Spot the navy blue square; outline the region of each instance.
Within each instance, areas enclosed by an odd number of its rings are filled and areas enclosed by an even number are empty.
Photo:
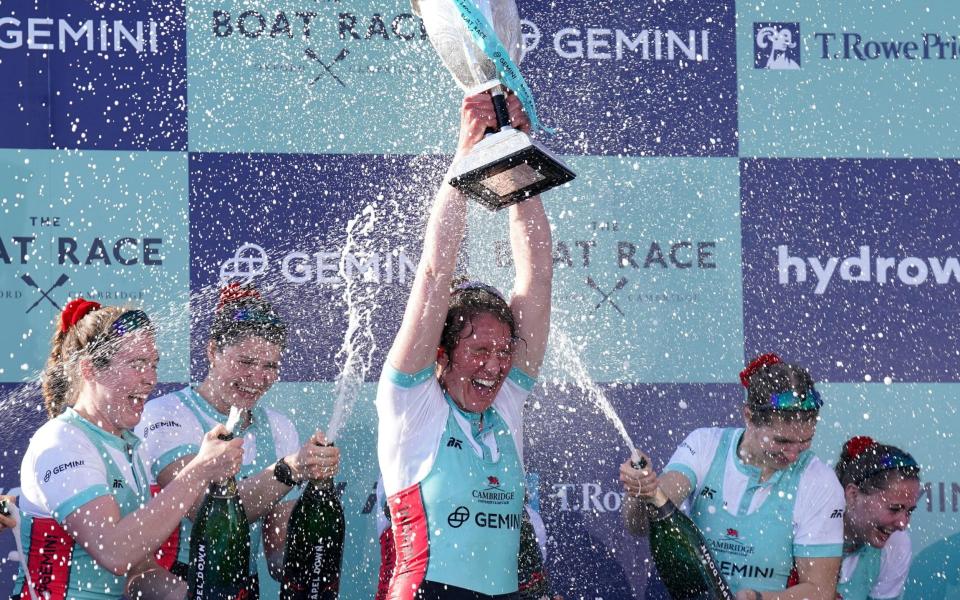
[[[109,150],[187,150],[185,27],[183,0],[141,0],[105,5],[83,2],[36,2],[32,0],[11,0],[0,5],[0,82],[0,113],[8,117],[0,131],[0,147],[47,149],[66,148]]]
[[[954,160],[814,159],[759,159],[741,161],[743,288],[745,351],[748,358],[764,352],[775,352],[811,368],[815,378],[839,382],[883,381],[888,377],[894,382],[960,382],[958,309],[960,302],[960,199],[956,182],[960,177],[960,162]]]
[[[706,3],[698,0],[672,0],[668,2],[620,2],[614,11],[609,3],[571,0],[539,0],[523,5],[525,57],[519,68],[536,96],[539,115],[559,131],[545,143],[563,154],[657,156],[738,156],[735,9],[733,0]]]
[[[404,156],[191,153],[189,157],[190,184],[191,312],[191,374],[194,382],[205,378],[207,366],[205,345],[220,286],[230,282],[253,284],[274,304],[289,328],[281,375],[284,381],[333,381],[338,374],[338,354],[348,323],[340,261],[342,250],[351,249],[343,265],[357,286],[355,296],[373,293],[376,306],[371,315],[377,350],[368,376],[375,379],[399,326],[421,250],[424,217],[443,170],[431,169],[425,177],[423,164],[411,165],[411,161],[431,160]],[[372,306],[359,300],[352,308],[356,316]],[[348,242],[347,231],[354,227],[353,242]]]

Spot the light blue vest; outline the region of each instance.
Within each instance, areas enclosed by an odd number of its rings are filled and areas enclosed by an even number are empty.
[[[494,431],[499,456],[494,460],[488,447],[481,440],[481,414],[464,412],[447,396],[450,411],[435,461],[430,472],[419,484],[429,527],[429,561],[425,576],[427,580],[472,590],[489,595],[513,593],[518,589],[517,561],[524,496],[524,475],[521,461],[512,436],[505,422],[492,406],[483,413],[483,432]],[[457,413],[469,422],[473,439],[483,450],[482,458],[475,452],[456,419]]]
[[[738,469],[750,478],[738,507],[724,507],[723,478],[726,462],[731,447],[735,448],[743,434],[743,429],[726,429],[723,434],[718,448],[699,493],[694,500],[690,515],[701,530],[733,591],[746,588],[761,591],[784,590],[794,563],[793,511],[800,477],[814,455],[809,451],[802,453],[796,462],[787,468],[776,472],[767,481],[759,482],[761,469],[743,463],[736,457],[734,461]],[[767,487],[772,488],[768,496],[755,512],[746,514],[756,493]]]
[[[880,574],[882,550],[866,544],[854,553],[859,556],[856,567],[849,580],[843,583],[838,584],[837,588],[838,596],[844,600],[866,600],[870,597],[870,593]]]

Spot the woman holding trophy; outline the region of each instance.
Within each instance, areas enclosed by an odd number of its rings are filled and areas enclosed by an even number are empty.
[[[376,401],[379,419],[378,453],[396,546],[396,564],[387,597],[391,600],[517,599],[517,560],[523,507],[522,422],[523,404],[534,384],[545,352],[549,325],[552,273],[551,232],[540,198],[535,197],[510,207],[510,237],[517,274],[510,303],[496,289],[475,281],[455,282],[452,276],[465,229],[467,198],[445,182],[435,198],[427,228],[424,247],[403,320],[380,377]],[[463,157],[497,121],[489,93],[466,97],[461,109],[461,129],[455,162]],[[523,129],[529,126],[515,95],[507,98],[512,122]]]
[[[498,75],[488,60],[478,65],[470,61],[482,52],[472,44],[462,22],[447,23],[448,30],[437,31],[445,16],[461,17],[450,11],[458,2],[425,0],[414,4],[421,11],[433,42],[468,94],[462,103],[460,133],[455,160],[432,206],[422,255],[399,332],[388,355],[378,387],[378,454],[396,547],[395,565],[387,596],[391,600],[518,599],[518,555],[523,508],[522,407],[535,382],[547,346],[552,280],[552,240],[544,208],[528,175],[540,166],[515,155],[496,155],[507,138],[525,140],[531,123],[518,95],[502,95],[497,78],[484,83],[484,73]],[[454,272],[465,229],[468,197],[495,209],[510,205],[509,228],[516,277],[510,302],[495,288],[476,281],[454,281]],[[472,171],[486,190],[479,193],[469,180]],[[487,17],[503,14],[502,6],[491,9],[485,2]]]
[[[552,246],[550,226],[538,194],[574,176],[561,163],[526,135],[537,116],[528,90],[513,60],[519,60],[519,20],[513,0],[414,0],[414,10],[423,17],[430,39],[465,92],[456,155],[432,207],[425,234],[424,247],[400,328],[381,373],[376,400],[379,420],[378,455],[396,549],[395,565],[386,597],[392,600],[518,599],[518,555],[524,498],[524,471],[522,461],[523,406],[541,366],[548,338],[552,281]],[[465,229],[468,197],[494,210],[509,206],[509,232],[516,277],[509,302],[497,289],[479,282],[454,280],[454,272]],[[505,95],[501,83],[517,93]]]

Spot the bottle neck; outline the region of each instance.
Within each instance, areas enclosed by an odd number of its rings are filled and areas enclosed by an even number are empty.
[[[650,517],[651,519],[656,521],[665,519],[671,516],[676,509],[675,505],[659,487],[652,496],[644,500],[654,509]]]
[[[333,477],[328,478],[314,479],[309,481],[303,494],[332,494],[334,491],[334,486]]]
[[[235,478],[231,477],[224,480],[212,482],[209,487],[208,493],[214,496],[223,497],[236,496],[238,493],[237,483]]]

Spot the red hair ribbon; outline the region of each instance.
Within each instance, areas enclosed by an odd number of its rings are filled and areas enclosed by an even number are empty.
[[[238,301],[245,298],[261,298],[260,293],[252,287],[240,284],[236,282],[232,282],[220,290],[219,299],[216,309],[217,313],[227,304]]]
[[[869,436],[855,436],[847,441],[845,445],[845,452],[851,459],[855,459],[865,451],[877,443]]]
[[[774,353],[770,353],[761,355],[752,361],[739,375],[741,383],[745,388],[749,388],[749,381],[753,374],[764,367],[784,362]]]
[[[60,332],[65,333],[88,313],[101,308],[101,304],[80,297],[73,300],[66,304],[60,316]]]

